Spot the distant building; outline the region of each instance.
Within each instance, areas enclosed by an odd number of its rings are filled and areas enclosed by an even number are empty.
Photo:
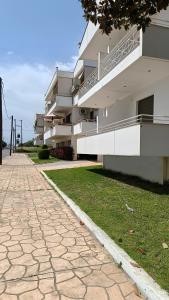
[[[96,120],[94,112],[94,109],[80,108],[77,105],[76,100],[74,96],[78,90],[80,84],[80,78],[77,82],[73,72],[63,71],[57,69],[52,80],[47,92],[45,99],[45,127],[44,140],[45,144],[50,144],[54,147],[59,148],[66,146],[69,146],[73,148],[73,159],[76,160],[77,158],[77,140],[79,136],[84,136],[87,130],[91,130],[96,128]]]
[[[34,145],[38,146],[39,144],[39,146],[44,144],[44,114],[36,114],[36,117],[34,127],[35,133],[36,135],[34,139]]]

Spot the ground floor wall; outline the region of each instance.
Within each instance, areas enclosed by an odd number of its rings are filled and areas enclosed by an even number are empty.
[[[169,158],[159,157],[136,157],[116,156],[104,156],[103,159],[103,164],[104,168],[113,171],[118,172],[129,175],[137,176],[143,179],[161,184],[165,183],[164,182],[169,180]]]

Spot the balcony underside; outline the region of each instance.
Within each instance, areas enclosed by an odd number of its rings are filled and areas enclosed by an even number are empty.
[[[72,134],[72,126],[60,125],[56,125],[55,127],[50,129],[46,132],[45,131],[44,138],[46,140],[53,139],[57,139],[57,138],[59,139],[67,136],[71,136]]]
[[[87,122],[83,121],[79,123],[75,125],[74,124],[73,131],[74,135],[85,135],[86,133],[87,132],[91,130],[95,130],[97,125],[96,126],[96,122]]]
[[[50,109],[47,114],[47,116],[51,116],[49,115],[54,114],[58,112],[67,112],[72,106],[72,97],[60,96],[56,96],[56,100]]]
[[[140,51],[139,46],[133,53],[128,56],[120,63],[110,72],[93,86],[90,90],[79,99],[78,105],[83,107],[100,108],[112,105],[115,101],[124,99],[128,96],[132,95],[144,89],[158,81],[168,76],[169,76],[169,60],[163,60],[155,58],[145,57],[140,57]]]
[[[112,131],[91,136],[85,137],[78,139],[77,146],[77,153],[80,154],[110,155],[125,156],[158,156],[162,157],[169,156],[169,124],[157,124],[149,123],[140,125],[140,124]]]

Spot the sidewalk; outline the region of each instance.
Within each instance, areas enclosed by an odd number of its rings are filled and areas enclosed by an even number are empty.
[[[0,219],[0,300],[70,300],[76,299],[95,300],[140,300],[141,298],[136,295],[136,289],[127,276],[114,263],[112,259],[104,249],[74,215],[69,208],[64,202],[51,188],[39,172],[39,171],[24,154],[17,154],[4,159],[4,165],[0,167],[0,206],[1,210]]]

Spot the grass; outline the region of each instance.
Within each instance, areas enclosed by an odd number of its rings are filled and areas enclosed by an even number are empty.
[[[37,153],[29,153],[28,155],[35,164],[42,164],[51,163],[58,162],[59,160],[58,158],[52,157],[50,155],[49,159],[39,159]]]
[[[162,245],[164,243],[169,244],[169,186],[164,187],[142,181],[137,178],[129,177],[104,170],[100,167],[85,167],[81,168],[68,169],[53,171],[46,171],[46,174],[57,184],[59,188],[75,201],[93,220],[97,224],[141,266],[165,289],[169,292],[169,249],[164,249]],[[134,209],[134,213],[129,212],[125,204]]]
[[[17,154],[18,153],[36,153],[38,151],[39,147],[21,147],[23,148],[19,147],[16,149]]]

